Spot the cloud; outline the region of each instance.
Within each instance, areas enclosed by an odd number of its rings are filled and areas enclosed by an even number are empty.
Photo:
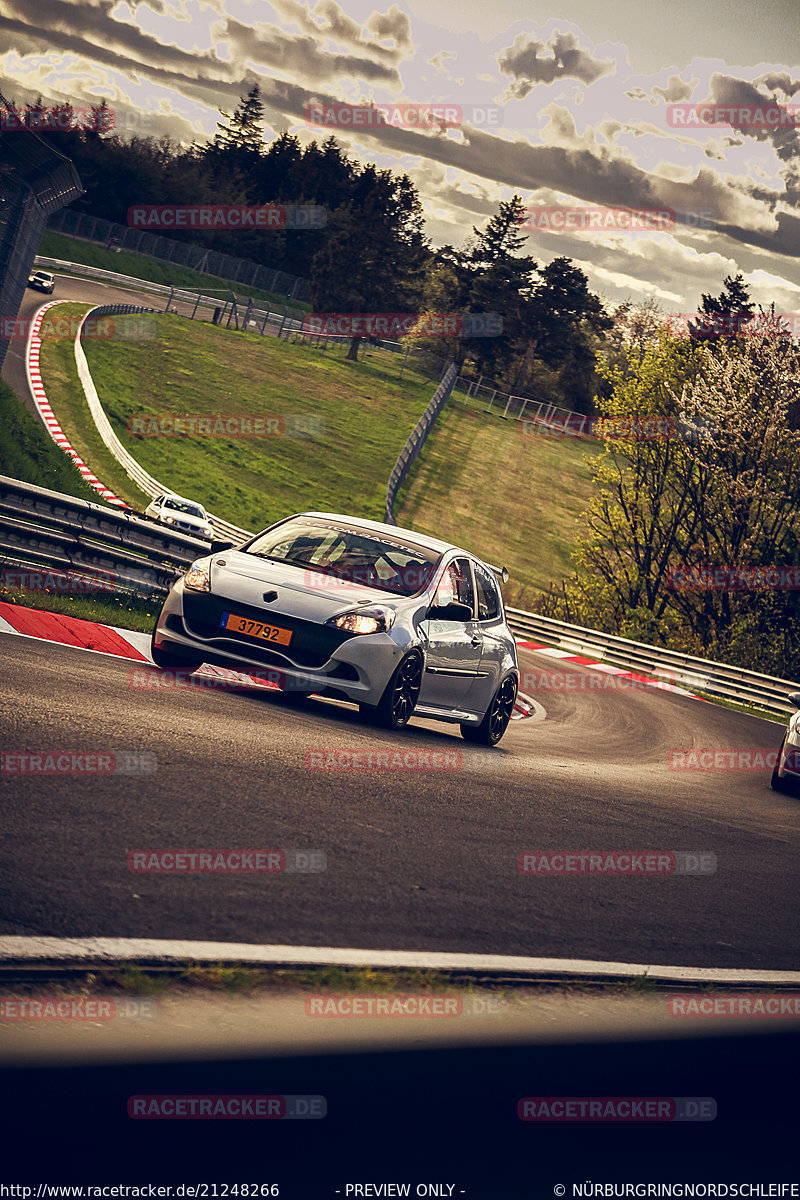
[[[557,31],[544,43],[527,33],[519,33],[511,46],[500,52],[497,60],[501,73],[515,77],[509,89],[509,94],[512,98],[521,99],[527,96],[538,83],[550,84],[557,79],[573,77],[588,85],[614,70],[615,64],[614,59],[604,60],[594,57],[590,51],[578,46],[578,39],[573,32],[561,33]]]
[[[653,93],[660,96],[668,103],[674,103],[690,99],[699,80],[695,79],[690,84],[683,81],[678,74],[669,77],[666,88],[657,86],[653,87]]]
[[[771,71],[759,77],[753,81],[755,86],[763,85],[771,92],[781,91],[789,98],[793,97],[800,89],[800,80],[793,80],[787,71]]]
[[[397,4],[393,4],[391,8],[384,14],[374,12],[367,21],[366,28],[375,38],[383,40],[391,38],[397,49],[409,55],[414,49],[412,40],[410,20],[407,15],[400,10]]]

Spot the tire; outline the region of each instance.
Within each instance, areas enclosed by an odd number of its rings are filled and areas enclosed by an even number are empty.
[[[422,681],[423,662],[420,654],[413,652],[404,657],[394,671],[377,706],[361,704],[360,711],[363,717],[371,723],[388,729],[399,730],[406,726],[412,715],[418,699]]]
[[[462,737],[469,742],[493,747],[498,744],[505,732],[511,718],[517,693],[517,677],[509,675],[503,680],[494,695],[481,723],[477,726],[462,724],[460,726]]]
[[[184,655],[180,653],[167,650],[162,647],[156,648],[154,634],[151,638],[151,656],[156,666],[164,670],[173,669],[193,672],[203,665],[204,660],[194,655],[188,654]]]
[[[778,768],[783,750],[786,742],[786,735],[784,735],[772,773],[770,785],[773,790],[783,793],[789,793],[793,790],[790,780],[780,777],[778,773]]]

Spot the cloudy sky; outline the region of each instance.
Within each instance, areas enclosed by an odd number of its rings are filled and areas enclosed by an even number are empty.
[[[528,234],[528,251],[542,264],[563,253],[582,265],[593,289],[615,301],[655,297],[666,311],[693,311],[703,291],[720,292],[724,276],[742,270],[757,301],[800,312],[800,8],[796,0],[674,0],[658,5],[651,0],[563,0],[555,10],[516,0],[388,0],[376,9],[374,0],[9,0],[0,0],[0,90],[11,100],[70,100],[76,108],[106,98],[117,114],[118,132],[169,136],[182,143],[213,137],[219,109],[230,111],[251,81],[259,81],[265,100],[268,138],[287,128],[306,141],[327,135],[305,121],[306,105],[413,104],[458,107],[461,115],[453,126],[422,130],[398,123],[368,130],[331,130],[360,159],[409,173],[419,188],[433,244],[459,243],[516,191],[534,211],[631,206],[676,214],[663,228],[637,231],[574,227],[587,216],[572,218],[573,228],[535,228]],[[712,128],[680,128],[674,105],[710,104],[736,110]],[[777,129],[750,113],[781,113]]]

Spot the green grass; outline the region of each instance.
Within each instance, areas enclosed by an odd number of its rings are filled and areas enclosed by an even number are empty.
[[[285,295],[247,287],[242,283],[211,276],[178,264],[126,250],[116,251],[97,244],[45,229],[38,251],[40,256],[78,263],[168,286],[182,287],[207,291],[232,290],[238,294],[267,301],[281,310],[309,311],[309,304],[300,301],[288,300]]]
[[[40,420],[29,411],[5,382],[0,381],[0,474],[45,488],[87,500],[100,500],[99,496],[84,480],[74,463],[52,440]]]
[[[358,363],[345,362],[341,349],[326,352],[313,346],[220,329],[208,323],[158,314],[152,318],[155,337],[138,341],[96,340],[85,342],[87,360],[106,414],[123,444],[152,476],[172,490],[202,502],[211,512],[246,529],[257,530],[296,510],[321,509],[383,519],[386,481],[408,435],[434,392],[435,385],[407,367],[401,378],[401,356],[362,349]],[[127,432],[127,419],[148,414],[312,415],[322,423],[322,432],[312,437],[204,438],[195,436],[136,438]],[[100,477],[127,499],[133,485],[120,480],[97,449]],[[95,441],[83,409],[70,409],[67,433],[79,422],[85,439]],[[46,389],[51,385],[47,358],[43,375]],[[87,449],[87,459],[94,467],[95,449]],[[54,410],[61,420],[61,400],[56,398]],[[55,381],[54,396],[61,395],[61,381]]]
[[[571,556],[592,491],[586,458],[602,452],[599,443],[549,437],[521,438],[515,421],[484,412],[485,404],[465,404],[457,393],[447,404],[393,507],[398,523],[461,544],[498,566],[508,566],[510,578],[503,591],[507,605],[532,609],[550,584],[573,574]]]
[[[25,588],[7,587],[0,582],[0,602],[62,614],[98,623],[116,626],[147,633],[151,632],[164,597],[117,596],[80,594],[75,596],[58,592],[32,591]],[[0,563],[0,569],[6,571],[31,571],[35,569]]]

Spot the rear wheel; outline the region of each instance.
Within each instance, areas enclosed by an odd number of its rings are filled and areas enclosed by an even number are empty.
[[[186,655],[166,649],[164,646],[156,647],[154,634],[151,640],[151,656],[155,665],[162,669],[177,669],[193,672],[203,665],[203,659],[191,654]]]
[[[480,724],[476,726],[461,724],[462,737],[470,742],[494,747],[502,738],[510,721],[517,695],[517,681],[515,676],[507,676],[500,685],[491,702]]]
[[[400,730],[407,724],[417,703],[421,686],[423,665],[421,656],[417,653],[411,653],[403,659],[393,673],[377,706],[360,705],[361,714],[370,721],[385,728]]]

